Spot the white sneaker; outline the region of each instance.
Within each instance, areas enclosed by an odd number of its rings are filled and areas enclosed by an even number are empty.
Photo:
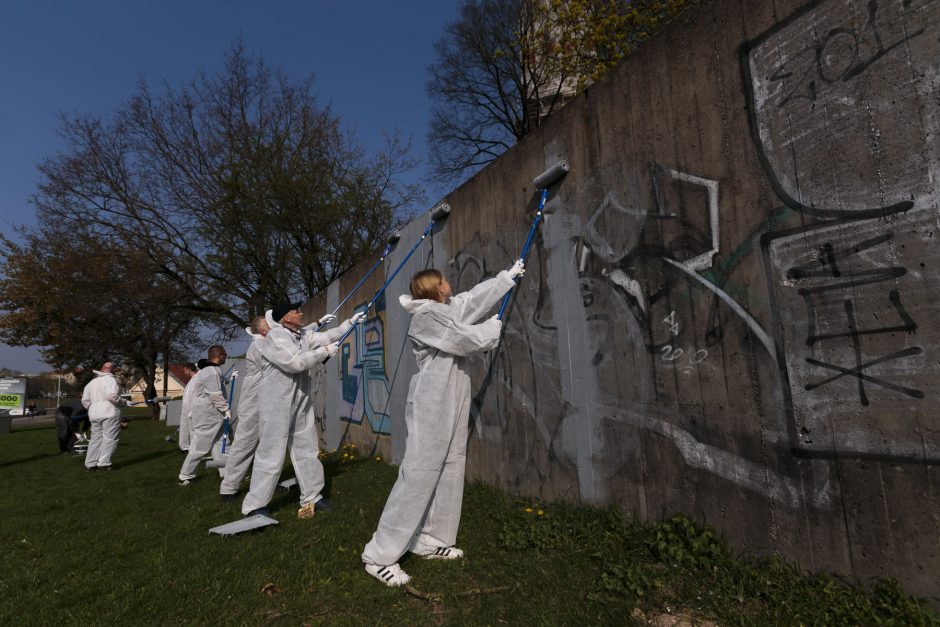
[[[403,571],[397,563],[387,566],[382,566],[371,564],[365,564],[365,568],[366,572],[378,579],[386,585],[390,587],[399,587],[408,583],[412,579],[409,575]]]
[[[440,547],[424,552],[418,554],[425,559],[440,559],[445,560],[458,559],[464,557],[464,553],[461,549],[451,546],[453,547]]]

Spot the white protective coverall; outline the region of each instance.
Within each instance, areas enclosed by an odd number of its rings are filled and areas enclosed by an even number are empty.
[[[120,407],[126,404],[120,396],[119,386],[113,374],[95,371],[96,378],[83,389],[82,404],[87,409],[91,426],[91,435],[86,453],[85,462],[86,468],[105,467],[111,466],[111,459],[118,443],[120,430]]]
[[[402,295],[399,302],[412,316],[408,336],[412,342],[419,371],[411,380],[406,404],[405,419],[407,428],[406,449],[396,482],[390,494],[375,533],[362,554],[364,563],[385,566],[397,563],[406,550],[425,555],[440,547],[452,547],[455,543],[461,514],[471,392],[470,378],[466,371],[466,358],[471,354],[492,349],[498,344],[502,324],[495,317],[478,324],[514,285],[510,271],[504,271],[466,292],[454,296],[445,303]]]
[[[268,310],[266,316],[270,329],[262,346],[263,377],[260,398],[262,410],[259,425],[259,442],[255,454],[249,491],[242,504],[242,512],[246,515],[255,510],[267,506],[274,494],[286,455],[289,451],[301,494],[300,504],[314,503],[322,498],[320,493],[325,483],[324,469],[320,461],[313,403],[309,395],[311,384],[311,369],[327,357],[328,350],[317,343],[334,336],[342,326],[329,332],[313,334],[305,340],[302,335],[275,322]]]
[[[179,476],[180,481],[195,479],[197,469],[202,457],[212,451],[213,459],[219,462],[225,461],[220,457],[218,447],[214,446],[223,433],[223,421],[229,408],[222,386],[222,376],[219,366],[211,363],[198,372],[192,383],[194,385],[191,409],[192,421],[192,436],[187,456],[182,465]]]
[[[184,387],[181,404],[181,408],[178,443],[181,450],[188,451],[192,435],[192,394],[194,387],[195,375]]]
[[[265,336],[251,333],[251,329],[246,327],[245,332],[253,338],[245,357],[246,365],[237,407],[237,428],[233,445],[226,450],[227,459],[220,491],[221,495],[233,495],[237,493],[239,486],[246,475],[251,464],[259,441],[260,392],[262,383],[263,369],[261,345],[266,341]]]

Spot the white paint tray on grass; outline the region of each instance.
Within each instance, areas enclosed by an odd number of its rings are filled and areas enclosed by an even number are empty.
[[[255,515],[209,529],[209,534],[216,534],[224,536],[236,535],[244,532],[262,528],[271,525],[278,525],[278,520],[262,515]]]

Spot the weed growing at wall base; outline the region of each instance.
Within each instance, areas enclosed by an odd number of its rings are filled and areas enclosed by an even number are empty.
[[[657,524],[646,525],[624,519],[618,512],[560,505],[542,506],[512,504],[511,500],[491,515],[499,523],[499,543],[506,551],[588,555],[597,569],[584,598],[603,607],[631,606],[640,610],[632,616],[640,618],[678,612],[687,618],[733,624],[914,625],[940,625],[940,619],[924,603],[905,594],[895,580],[878,580],[865,587],[832,575],[810,575],[776,557],[734,556],[712,528],[700,526],[681,514]],[[538,510],[544,511],[544,516],[531,516]]]

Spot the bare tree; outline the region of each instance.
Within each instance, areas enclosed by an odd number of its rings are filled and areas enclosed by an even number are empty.
[[[435,103],[428,136],[432,173],[438,181],[452,183],[498,157],[558,109],[570,98],[615,66],[637,46],[696,0],[463,0],[458,19],[445,27],[445,36],[435,44],[436,60],[429,68],[428,94]]]
[[[202,316],[204,322],[228,331],[240,327],[267,304],[310,297],[323,289],[346,268],[379,245],[394,224],[421,195],[418,189],[397,183],[400,174],[414,166],[408,144],[392,135],[385,150],[370,156],[340,127],[340,120],[312,96],[312,79],[297,82],[271,69],[237,45],[228,53],[224,69],[216,74],[203,73],[178,90],[164,84],[158,94],[141,82],[135,95],[108,120],[88,115],[63,118],[61,130],[68,150],[40,164],[42,182],[34,200],[40,213],[65,229],[79,230],[116,246],[136,247],[159,275],[179,289],[177,306]]]

